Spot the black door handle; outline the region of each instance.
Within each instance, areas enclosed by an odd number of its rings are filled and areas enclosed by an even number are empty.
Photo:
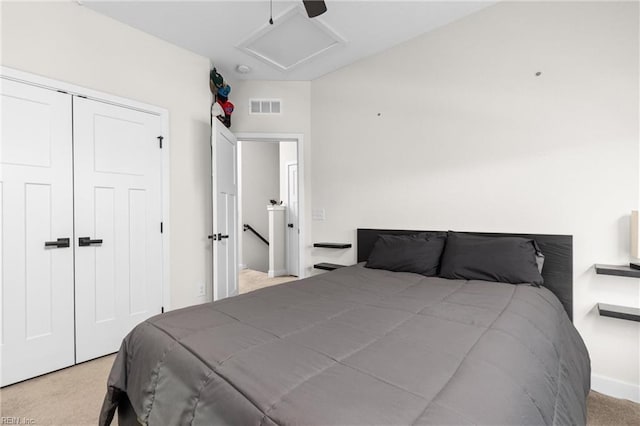
[[[220,240],[229,238],[229,235],[223,235],[220,233],[212,235],[208,235],[208,239],[212,239],[214,241],[220,241]]]
[[[65,248],[70,247],[70,239],[68,238],[59,238],[55,241],[46,241],[43,245],[47,248]]]
[[[287,226],[290,228],[294,228],[294,224],[293,223],[289,223]]]
[[[95,239],[93,240],[89,238],[91,237],[79,237],[79,246],[83,247],[84,246],[89,246],[95,244],[97,245],[102,244],[103,240],[101,239]]]

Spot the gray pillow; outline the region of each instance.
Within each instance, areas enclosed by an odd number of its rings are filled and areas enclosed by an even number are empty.
[[[442,234],[421,233],[408,235],[380,235],[377,240],[367,261],[365,268],[382,269],[397,272],[411,272],[429,276],[437,275],[441,256],[445,245],[446,235]]]
[[[471,235],[449,231],[446,245],[442,257],[440,272],[440,277],[452,279],[482,280],[517,284],[522,283],[529,283],[537,285],[543,284],[543,278],[538,267],[537,254],[539,250],[534,240],[517,237],[492,237]]]

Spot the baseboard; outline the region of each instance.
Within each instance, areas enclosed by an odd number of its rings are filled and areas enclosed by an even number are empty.
[[[591,388],[594,390],[603,394],[617,398],[630,400],[640,404],[640,385],[636,385],[620,381],[606,377],[592,374],[591,379]]]
[[[280,270],[269,270],[268,273],[268,277],[271,278],[277,277],[280,276],[284,276],[288,275],[288,271],[286,269],[282,269]]]
[[[240,270],[244,270],[248,269],[248,266],[245,264],[240,264],[238,265],[239,269]]]

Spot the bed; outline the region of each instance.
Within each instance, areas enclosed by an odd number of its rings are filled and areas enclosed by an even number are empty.
[[[381,235],[415,235],[422,231],[359,229],[357,233],[358,264],[326,273],[211,303],[168,312],[141,323],[125,338],[114,363],[100,417],[100,425],[110,424],[117,409],[119,424],[192,425],[349,425],[586,424],[586,399],[590,386],[590,361],[584,344],[571,322],[572,249],[571,236],[504,234],[467,234],[486,238],[521,237],[534,239],[545,256],[542,274],[544,285],[514,284],[481,280],[453,279],[364,267]]]

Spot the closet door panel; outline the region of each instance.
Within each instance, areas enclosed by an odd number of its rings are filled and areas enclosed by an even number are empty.
[[[94,280],[95,322],[112,321],[117,317],[116,302],[116,282],[116,249],[115,238],[116,234],[115,195],[115,187],[95,187],[93,193],[95,235],[99,235],[103,240],[101,250],[91,250],[81,254],[93,264],[95,275]]]
[[[0,305],[1,385],[3,386],[72,365],[74,360],[73,247],[57,243],[59,238],[73,239],[72,134],[71,95],[3,79],[1,85],[0,192],[0,246],[2,297]]]
[[[74,137],[76,244],[76,352],[79,362],[117,351],[123,338],[136,324],[161,311],[162,292],[161,187],[161,152],[157,138],[160,134],[160,118],[154,115],[82,98],[74,98]],[[89,242],[81,242],[78,237],[86,237]]]

